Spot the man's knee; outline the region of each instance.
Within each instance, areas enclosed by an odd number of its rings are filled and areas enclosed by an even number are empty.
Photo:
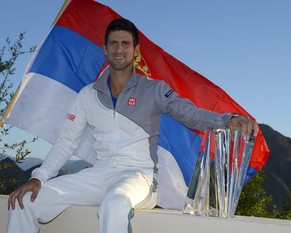
[[[107,213],[106,215],[110,213],[110,215],[112,214],[119,215],[123,215],[123,216],[128,214],[132,208],[132,206],[129,198],[125,196],[112,196],[109,198],[104,198],[101,203],[99,207],[98,212],[99,216],[102,213]]]

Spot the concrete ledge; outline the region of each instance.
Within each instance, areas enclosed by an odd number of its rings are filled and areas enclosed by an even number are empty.
[[[178,211],[159,209],[136,211],[132,221],[133,233],[181,233],[218,233],[222,232],[243,233],[291,233],[291,220],[285,220],[237,216],[235,218],[231,219],[212,217],[205,217],[185,215]],[[51,222],[47,224],[43,224],[40,233],[71,233],[78,232],[87,233],[98,232],[98,222],[96,214],[96,207],[92,206],[72,206]],[[0,195],[0,208],[1,212],[0,223],[0,232],[2,233],[6,232],[7,212],[7,202],[8,196]]]

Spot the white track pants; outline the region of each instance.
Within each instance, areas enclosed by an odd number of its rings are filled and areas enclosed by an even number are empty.
[[[72,204],[81,205],[98,205],[99,229],[99,233],[126,233],[131,232],[130,221],[132,209],[146,198],[149,193],[152,178],[146,176],[139,171],[119,168],[101,168],[92,167],[83,170],[79,173],[61,176],[50,180],[43,184],[37,197],[34,202],[29,201],[31,193],[27,193],[23,199],[25,209],[21,209],[17,203],[14,211],[10,209],[8,222],[7,233],[37,233],[40,228],[39,222],[45,223],[50,221]]]

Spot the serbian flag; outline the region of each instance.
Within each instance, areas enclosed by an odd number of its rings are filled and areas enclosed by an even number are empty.
[[[78,93],[84,86],[93,82],[107,65],[106,58],[103,53],[104,34],[107,26],[111,20],[122,17],[108,7],[92,0],[72,0],[65,3],[52,27],[43,41],[38,47],[31,61],[27,66],[25,74],[13,101],[5,123],[16,126],[49,142],[54,144],[62,126]],[[251,116],[220,88],[167,53],[147,38],[140,31],[140,38],[141,52],[135,61],[136,70],[154,79],[164,80],[180,95],[191,100],[196,106],[220,113],[231,112]],[[203,132],[192,131],[170,117],[163,114],[162,118],[158,152],[159,158],[159,172],[158,205],[164,208],[182,209],[192,174],[200,148]],[[265,165],[269,154],[269,150],[263,137],[259,130],[248,172],[248,179]],[[76,155],[92,163],[94,162],[94,158],[89,156],[92,142],[85,137],[78,149]]]

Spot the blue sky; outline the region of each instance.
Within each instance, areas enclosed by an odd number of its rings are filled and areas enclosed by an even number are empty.
[[[155,1],[149,0],[145,1],[131,0],[124,1],[104,0],[99,2],[110,7],[122,16],[129,19],[151,40],[172,55],[222,88],[260,123],[265,123],[286,136],[291,137],[291,110],[290,106],[291,94],[291,0],[221,0],[217,1],[209,0],[198,1],[194,0],[175,1],[171,2],[163,0]],[[1,4],[0,17],[1,26],[0,45],[3,45],[6,38],[16,39],[20,32],[26,32],[23,46],[28,47],[39,44],[49,29],[64,1],[60,0],[3,0]],[[31,55],[23,57],[17,62],[15,80],[15,87],[19,84],[26,65]],[[42,157],[47,151],[50,146],[41,141],[32,146],[32,155]],[[8,140],[23,137],[24,133],[14,128]]]

